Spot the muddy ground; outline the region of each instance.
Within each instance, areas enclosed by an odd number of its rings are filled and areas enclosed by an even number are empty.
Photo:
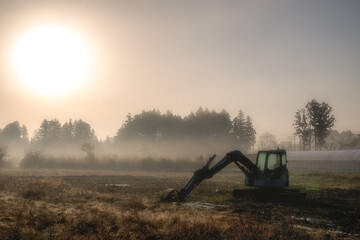
[[[295,199],[288,201],[250,199],[246,196],[234,199],[231,192],[236,188],[243,188],[243,175],[235,170],[225,171],[202,183],[181,203],[160,203],[159,196],[161,191],[169,187],[180,189],[193,173],[173,173],[70,171],[36,171],[2,170],[0,174],[0,239],[152,239],[327,239],[360,239],[360,173],[326,173],[290,172],[291,187],[306,192],[306,198]]]

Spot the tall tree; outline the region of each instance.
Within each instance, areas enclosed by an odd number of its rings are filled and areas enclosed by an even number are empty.
[[[81,120],[75,120],[74,125],[74,137],[76,141],[95,141],[95,133],[93,129],[91,128],[90,124],[80,119]]]
[[[4,146],[0,146],[0,167],[3,165],[5,157],[6,157],[7,153],[7,148]]]
[[[293,125],[295,129],[295,135],[297,135],[300,139],[303,151],[304,150],[306,150],[307,145],[310,149],[311,139],[311,132],[312,132],[308,117],[305,109],[303,108],[299,110],[298,110],[295,115],[295,119]]]
[[[309,122],[311,126],[314,133],[315,150],[321,150],[325,145],[325,141],[326,137],[330,134],[330,131],[334,125],[335,119],[333,115],[331,114],[332,110],[332,107],[328,104],[324,102],[320,103],[319,103],[314,99],[307,103],[306,108],[309,119]]]
[[[19,141],[21,138],[21,129],[20,125],[18,121],[13,121],[15,122],[10,123],[5,126],[1,132],[1,136],[0,136],[3,141]]]
[[[253,127],[252,120],[250,116],[245,117],[244,112],[240,110],[237,116],[233,119],[232,126],[232,132],[234,135],[238,143],[239,147],[242,151],[247,152],[253,147],[256,141],[256,132],[254,128]]]
[[[60,122],[56,119],[53,119],[49,121],[46,119],[44,119],[41,124],[39,129],[35,132],[34,140],[39,143],[46,144],[55,143],[60,141],[61,137],[61,126]]]
[[[23,124],[21,127],[20,131],[20,135],[21,139],[28,143],[28,132],[27,127]]]
[[[115,142],[119,142],[122,139],[128,139],[133,137],[134,136],[135,128],[133,123],[134,119],[131,114],[132,113],[128,113],[125,120],[122,125],[121,128],[119,128],[115,136]]]
[[[35,130],[35,133],[32,141],[36,142],[41,143],[45,142],[48,137],[49,133],[49,123],[47,119],[44,119],[41,123],[39,129]]]
[[[254,149],[254,146],[256,142],[256,131],[253,126],[252,120],[250,116],[248,116],[247,115],[245,124],[246,130],[246,135],[249,147],[249,149],[252,148]]]
[[[192,137],[211,138],[215,138],[227,136],[230,132],[232,128],[232,122],[230,116],[226,110],[223,110],[219,113],[213,110],[204,109],[200,107],[196,113],[190,113],[187,117],[183,118],[186,125],[186,131],[188,136]]]
[[[72,119],[68,120],[70,121],[64,123],[61,130],[62,140],[65,142],[72,142],[74,139],[75,131],[75,127],[72,121]]]
[[[246,133],[245,120],[245,116],[242,110],[241,109],[238,113],[238,115],[234,118],[232,124],[233,122],[233,133],[235,134],[236,138],[242,138]]]

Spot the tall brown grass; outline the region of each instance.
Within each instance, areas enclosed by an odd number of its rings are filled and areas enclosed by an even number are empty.
[[[176,203],[160,203],[154,198],[143,195],[122,194],[118,192],[100,192],[90,187],[86,189],[73,185],[59,178],[41,177],[2,177],[0,187],[0,233],[1,239],[166,239],[296,239],[326,239],[328,235],[321,231],[311,233],[297,228],[292,218],[285,216],[273,222],[260,221],[247,212],[239,213],[228,211],[213,211],[189,208]]]

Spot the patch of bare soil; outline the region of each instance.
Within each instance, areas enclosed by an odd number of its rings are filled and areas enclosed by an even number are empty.
[[[285,202],[257,201],[245,199],[233,200],[231,196],[234,183],[233,179],[227,177],[214,179],[195,190],[185,203],[160,203],[158,193],[169,186],[180,188],[187,179],[187,176],[103,175],[48,176],[46,174],[39,176],[0,176],[0,239],[296,239],[359,239],[360,193],[358,189],[344,189],[330,188],[314,191],[308,191],[306,200]]]

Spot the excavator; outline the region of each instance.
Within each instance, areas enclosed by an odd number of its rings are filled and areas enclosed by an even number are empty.
[[[224,157],[211,167],[210,166],[216,157],[216,153],[211,157],[203,167],[195,171],[193,175],[183,188],[178,191],[174,189],[169,188],[163,191],[161,195],[160,200],[164,202],[168,202],[183,201],[194,188],[204,180],[210,178],[230,164],[233,163],[245,174],[245,186],[258,187],[250,189],[247,193],[251,192],[263,199],[269,199],[275,196],[279,196],[287,198],[300,197],[302,198],[306,195],[296,190],[283,190],[284,188],[289,186],[289,172],[287,168],[287,161],[286,150],[282,149],[278,149],[274,150],[258,151],[256,162],[255,164],[241,152],[237,150],[227,153]],[[237,198],[241,196],[242,193],[247,192],[240,189],[235,189],[233,192],[233,197]]]

